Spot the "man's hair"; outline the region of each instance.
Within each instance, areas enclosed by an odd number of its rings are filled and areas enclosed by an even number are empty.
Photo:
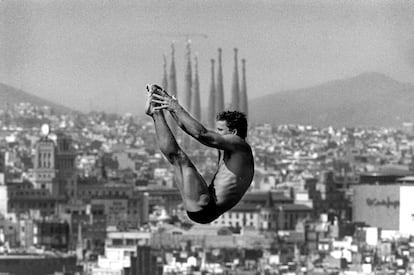
[[[244,113],[237,111],[222,111],[216,116],[216,120],[219,121],[226,121],[227,125],[227,127],[231,130],[237,129],[237,135],[242,138],[245,139],[247,135],[247,121],[246,116]]]

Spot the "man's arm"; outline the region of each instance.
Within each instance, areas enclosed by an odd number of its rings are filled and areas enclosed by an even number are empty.
[[[194,118],[178,103],[177,99],[168,95],[160,95],[154,94],[153,97],[154,97],[153,102],[161,104],[160,106],[153,108],[156,110],[160,110],[165,109],[169,110],[172,116],[176,121],[180,128],[203,144],[207,146],[217,148],[217,149],[233,151],[235,150],[243,144],[243,140],[239,137],[235,135],[222,135],[208,129],[202,125],[199,121]]]

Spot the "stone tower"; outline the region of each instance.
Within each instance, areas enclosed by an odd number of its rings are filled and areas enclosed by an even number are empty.
[[[215,114],[216,116],[215,109],[215,93],[216,95],[215,88],[215,76],[214,63],[215,63],[214,59],[211,59],[211,76],[210,89],[208,105],[207,118],[207,126],[211,129],[213,129],[215,125]]]
[[[239,110],[239,84],[238,65],[238,59],[237,54],[238,50],[236,47],[234,50],[234,65],[233,78],[232,87],[231,92],[232,90],[231,97],[231,104],[230,109],[233,110]]]

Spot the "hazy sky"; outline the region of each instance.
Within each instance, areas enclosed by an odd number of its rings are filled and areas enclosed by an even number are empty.
[[[0,0],[0,82],[82,111],[93,109],[137,113],[142,112],[144,104],[144,88],[146,83],[162,82],[162,54],[168,54],[168,69],[170,61],[170,44],[174,39],[176,47],[176,64],[179,88],[183,87],[184,79],[186,34],[190,34],[193,53],[198,54],[202,99],[206,99],[210,83],[210,58],[217,58],[217,48],[223,48],[224,75],[226,99],[229,99],[233,69],[233,47],[239,48],[239,57],[247,59],[247,81],[249,98],[284,90],[305,87],[331,80],[349,77],[368,71],[374,71],[384,73],[398,80],[414,83],[414,1],[350,1],[338,1],[214,0],[173,0],[124,1],[120,0],[94,1],[81,0],[61,1],[18,1]]]

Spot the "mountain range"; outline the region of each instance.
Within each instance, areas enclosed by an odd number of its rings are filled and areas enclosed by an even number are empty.
[[[266,122],[276,124],[300,124],[305,125],[347,127],[365,127],[370,126],[399,127],[405,121],[414,121],[414,85],[409,83],[402,83],[380,73],[369,72],[347,79],[331,81],[313,87],[279,92],[253,99],[249,101],[249,121],[254,122]]]
[[[312,125],[322,127],[331,125],[337,127],[359,127],[370,126],[399,127],[403,121],[414,121],[414,84],[400,82],[380,73],[369,72],[345,79],[330,81],[313,87],[277,92],[249,100],[249,121],[255,123],[290,124]],[[4,84],[0,84],[0,108],[8,103],[13,104],[20,102],[29,102],[37,106],[49,105],[58,113],[77,112],[68,107],[54,103]]]
[[[0,109],[6,108],[6,104],[13,105],[17,103],[24,102],[30,103],[35,106],[41,107],[42,106],[48,106],[52,108],[56,113],[61,114],[67,113],[78,112],[66,106],[61,105],[31,94],[16,88],[0,83]]]

